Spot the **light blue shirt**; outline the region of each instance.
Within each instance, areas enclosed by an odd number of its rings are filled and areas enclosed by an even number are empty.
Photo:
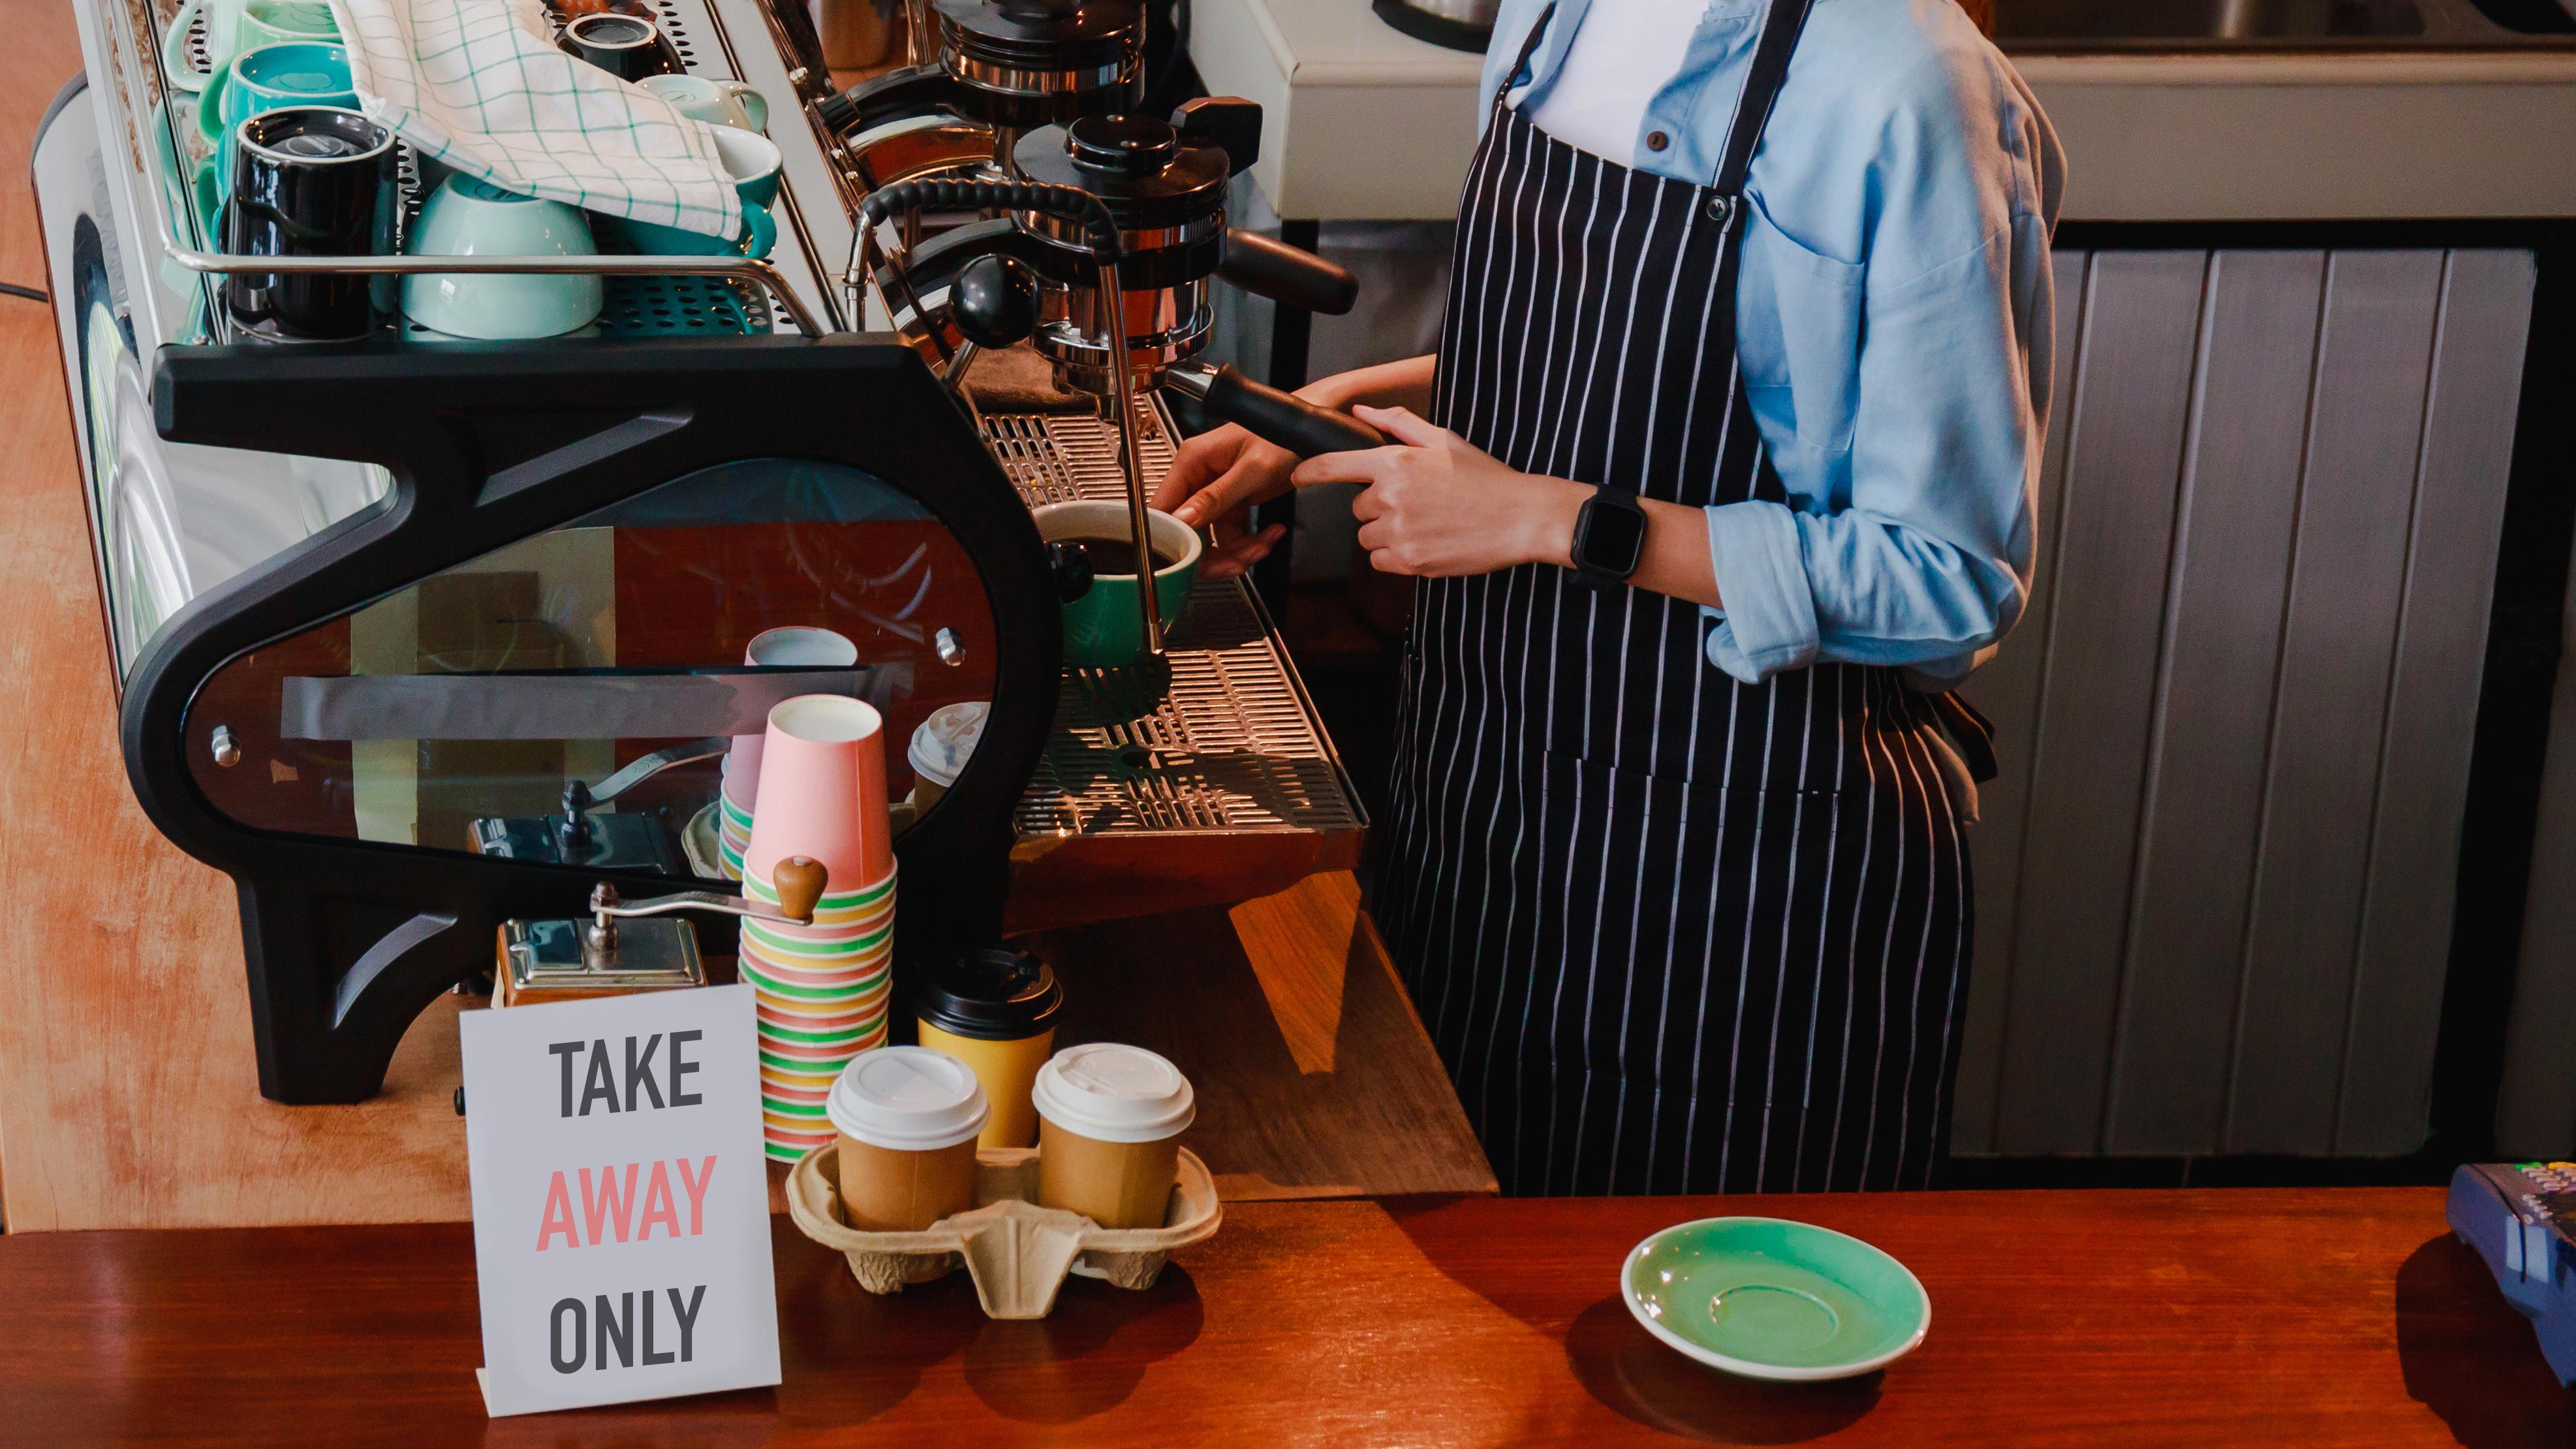
[[[1737,301],[1738,346],[1752,410],[1791,504],[1745,502],[1708,509],[1710,547],[1724,612],[1710,610],[1709,660],[1748,683],[1822,660],[1905,666],[1927,685],[1953,684],[1985,659],[2023,611],[2033,571],[2035,487],[2049,402],[2053,301],[2047,255],[2065,170],[2057,141],[2028,87],[1951,0],[1816,0],[1751,170]],[[1626,166],[1686,181],[1712,183],[1762,23],[1764,0],[1712,0],[1674,71],[1652,95]],[[1542,105],[1587,11],[1615,20],[1620,0],[1562,0],[1513,103]],[[1548,0],[1503,0],[1481,94],[1490,98]]]

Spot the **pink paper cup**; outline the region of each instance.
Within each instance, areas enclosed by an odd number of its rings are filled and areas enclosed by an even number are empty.
[[[803,695],[779,703],[770,713],[750,844],[745,853],[745,873],[772,880],[779,860],[800,854],[813,857],[825,866],[827,894],[843,882],[877,882],[894,869],[885,775],[883,718],[866,702],[835,695]]]
[[[857,663],[856,644],[836,631],[812,626],[785,626],[765,630],[747,642],[744,663],[753,667],[781,667],[846,668]],[[755,808],[757,784],[762,772],[764,733],[757,732],[736,737],[724,768],[721,793],[725,799],[747,814]]]

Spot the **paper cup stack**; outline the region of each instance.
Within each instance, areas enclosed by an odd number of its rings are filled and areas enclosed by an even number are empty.
[[[742,880],[751,835],[765,740],[761,733],[736,736],[723,762],[719,809],[719,866],[727,879]],[[835,631],[818,627],[789,626],[768,629],[755,636],[746,647],[745,665],[757,667],[842,668],[856,666],[856,644]]]
[[[772,710],[762,743],[758,796],[742,859],[745,892],[754,901],[777,903],[773,874],[780,860],[810,855],[827,869],[825,889],[810,926],[747,919],[741,928],[740,977],[756,990],[765,1134],[771,1157],[792,1162],[834,1138],[826,1107],[834,1080],[856,1055],[885,1042],[891,993],[896,884],[886,795],[882,717],[864,702],[830,694],[784,700]]]

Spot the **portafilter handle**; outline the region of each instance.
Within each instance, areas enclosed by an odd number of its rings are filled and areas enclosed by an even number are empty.
[[[1388,441],[1378,430],[1346,413],[1328,409],[1255,381],[1231,366],[1211,367],[1203,363],[1180,363],[1166,370],[1166,384],[1198,401],[1208,418],[1234,423],[1303,459],[1325,453],[1363,450],[1384,446]]]
[[[1307,311],[1336,316],[1347,314],[1356,303],[1359,282],[1349,270],[1314,254],[1259,233],[1229,227],[1218,275],[1246,291]]]

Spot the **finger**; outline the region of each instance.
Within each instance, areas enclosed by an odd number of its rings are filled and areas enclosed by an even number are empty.
[[[1375,426],[1404,444],[1419,447],[1439,446],[1455,438],[1455,434],[1428,421],[1401,407],[1380,408],[1363,405],[1353,408],[1354,415]]]
[[[1374,549],[1367,555],[1372,568],[1378,572],[1392,575],[1403,576],[1410,572],[1399,564],[1392,550],[1386,549]]]
[[[1202,576],[1218,580],[1239,576],[1270,554],[1286,533],[1285,525],[1273,525],[1254,535],[1234,540],[1203,556],[1201,568]]]
[[[1220,476],[1237,460],[1249,435],[1231,425],[1187,439],[1176,449],[1173,461],[1152,494],[1152,506],[1167,511]]]
[[[1384,489],[1372,486],[1363,490],[1354,496],[1351,503],[1352,516],[1363,523],[1384,517],[1390,511]]]
[[[1364,524],[1355,533],[1356,540],[1364,549],[1377,550],[1392,546],[1396,539],[1397,529],[1391,522],[1381,519]]]
[[[1166,510],[1182,522],[1195,526],[1208,519],[1220,518],[1258,502],[1264,479],[1254,450],[1245,449],[1214,480]]]
[[[1314,455],[1299,464],[1290,477],[1291,483],[1300,488],[1335,482],[1375,483],[1392,461],[1392,456],[1402,451],[1394,447]]]

